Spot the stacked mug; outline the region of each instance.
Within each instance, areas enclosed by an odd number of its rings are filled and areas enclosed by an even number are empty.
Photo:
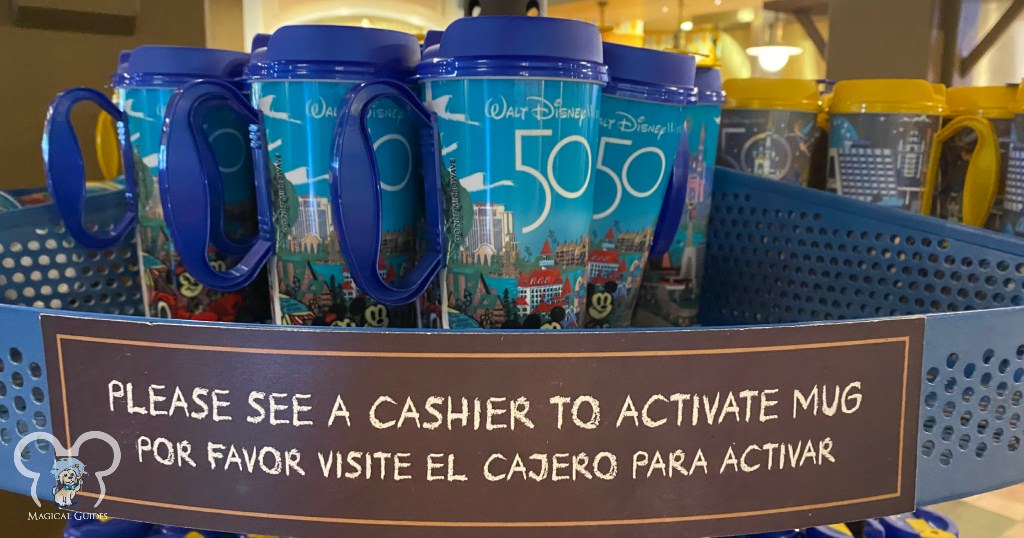
[[[725,81],[726,102],[722,112],[721,129],[721,142],[717,162],[721,166],[783,182],[809,186],[812,172],[811,163],[814,149],[821,132],[818,123],[820,108],[820,95],[819,86],[816,80],[745,78]]]
[[[995,170],[998,181],[997,194],[988,216],[983,225],[987,229],[1012,233],[1015,225],[1012,218],[1004,219],[1004,198],[1013,114],[1012,108],[1016,90],[1006,86],[988,86],[984,87],[950,87],[946,93],[948,112],[944,122],[951,123],[964,116],[975,116],[988,125],[998,147],[998,152],[984,158],[997,159],[998,164],[988,163],[989,168]],[[935,193],[934,216],[961,223],[965,185],[976,180],[970,175],[979,173],[977,165],[972,169],[973,156],[979,145],[979,136],[990,136],[987,131],[980,133],[972,129],[962,129],[943,143],[940,157],[939,172]]]
[[[690,158],[689,141],[685,126],[688,110],[697,103],[698,93],[694,84],[696,59],[692,56],[613,44],[604,44],[604,55],[611,77],[602,94],[600,127],[596,161],[595,202],[590,230],[590,249],[587,260],[587,328],[629,328],[649,255],[661,258],[672,245],[686,202]]]
[[[426,293],[422,303],[428,325],[446,328],[564,328],[583,326],[586,304],[586,264],[594,200],[593,173],[598,139],[601,89],[607,80],[599,31],[591,24],[550,18],[504,16],[455,20],[443,33],[436,54],[417,69],[422,98],[400,83],[381,81],[367,83],[350,92],[340,112],[337,169],[361,171],[339,178],[339,224],[343,250],[355,269],[353,276],[367,293],[388,304],[401,304]],[[366,228],[379,219],[381,204],[377,164],[366,129],[362,127],[372,102],[385,98],[404,100],[423,119],[426,246],[418,265],[404,282],[390,283],[369,269],[380,247],[379,236]]]
[[[339,181],[367,172],[335,167],[334,137],[339,104],[350,89],[363,81],[384,79],[404,88],[419,57],[419,44],[413,36],[395,31],[351,27],[310,25],[281,27],[268,38],[266,46],[256,52],[257,61],[246,68],[252,103],[232,85],[218,80],[197,81],[182,88],[169,102],[163,138],[167,157],[161,164],[160,189],[168,226],[184,262],[198,281],[216,290],[239,290],[266,278],[259,270],[268,263],[275,324],[386,327],[415,327],[414,297],[382,304],[367,296],[353,281],[356,271],[336,232]],[[404,104],[385,100],[368,109],[364,118],[370,150],[380,156],[375,185],[385,210],[360,215],[360,227],[375,228],[379,244],[369,269],[382,280],[400,281],[414,262],[423,186],[419,180],[419,132]],[[219,192],[226,190],[209,156],[211,140],[193,125],[203,122],[214,105],[230,106],[240,120],[250,125],[254,167],[247,180],[255,186],[261,226],[256,240],[231,267],[216,266],[207,259],[208,239],[215,227],[208,217]]]
[[[718,149],[720,116],[725,99],[720,70],[710,67],[699,67],[696,71],[695,81],[698,91],[698,103],[685,109],[685,120],[689,158],[685,193],[674,195],[685,202],[684,212],[674,231],[674,237],[666,251],[660,250],[650,257],[633,319],[633,325],[639,327],[666,326],[692,326],[698,322],[700,282],[702,278],[707,226],[710,214],[714,169]]]
[[[1019,237],[1024,237],[1024,89],[1018,88],[1011,109],[1012,118],[1011,129],[1011,140],[1007,155],[1005,171],[1005,187],[1003,223],[1003,230]]]
[[[86,248],[105,249],[116,247],[135,226],[145,309],[148,316],[215,321],[263,322],[266,318],[266,287],[258,285],[228,293],[208,289],[184,268],[166,227],[156,180],[162,150],[161,135],[165,109],[176,88],[198,79],[216,79],[235,84],[249,56],[237,52],[187,47],[141,46],[123,57],[114,81],[119,105],[92,88],[73,88],[56,96],[47,115],[42,147],[49,190],[71,236]],[[208,218],[215,223],[211,238],[215,248],[203,254],[214,258],[214,264],[226,264],[250,242],[256,223],[252,210],[254,195],[251,183],[245,180],[252,167],[246,149],[246,126],[221,110],[214,110],[206,123],[197,126],[212,142],[208,159],[223,177],[226,186],[217,206],[210,208]],[[88,216],[84,215],[85,171],[81,152],[70,118],[72,109],[81,101],[93,102],[117,122],[124,171],[127,212],[109,229],[100,230],[94,225],[87,224]]]
[[[968,225],[983,226],[988,219],[997,194],[999,182],[999,161],[997,141],[990,122],[976,115],[960,115],[940,126],[947,107],[944,87],[921,80],[902,79],[843,80],[836,84],[830,108],[829,153],[827,171],[829,189],[844,196],[932,216],[942,144],[963,129],[971,129],[977,134],[977,142],[966,168],[961,195],[945,200],[945,213]]]

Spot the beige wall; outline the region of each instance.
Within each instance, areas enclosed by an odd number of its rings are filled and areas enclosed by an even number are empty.
[[[115,67],[118,51],[144,44],[163,44],[203,46],[205,42],[204,0],[142,0],[134,34],[129,36],[105,35],[14,27],[8,2],[0,2],[0,67],[4,79],[0,87],[0,102],[4,103],[4,113],[0,118],[0,188],[13,188],[44,185],[44,176],[40,145],[42,130],[48,105],[55,94],[64,89],[75,86],[88,86],[109,92],[110,75]],[[80,139],[87,147],[85,154],[90,177],[99,177],[92,148],[93,131],[97,115],[96,108],[90,108],[74,115]],[[53,5],[60,5],[60,0],[53,0]]]

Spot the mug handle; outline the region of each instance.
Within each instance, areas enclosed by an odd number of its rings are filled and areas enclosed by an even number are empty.
[[[269,162],[266,152],[261,114],[249,104],[241,94],[227,83],[214,80],[200,80],[188,84],[174,93],[168,103],[163,127],[161,144],[164,149],[158,179],[164,215],[175,249],[190,274],[205,286],[221,291],[237,291],[252,282],[274,251],[274,236],[271,216]],[[211,265],[208,256],[211,241],[220,253],[235,255],[215,240],[230,241],[223,234],[221,214],[221,178],[212,147],[203,129],[203,118],[212,106],[226,106],[249,123],[249,136],[253,154],[257,201],[258,232],[251,244],[236,253],[242,258],[234,267],[221,271]],[[219,233],[211,238],[211,226]]]
[[[962,116],[954,119],[937,133],[933,142],[922,199],[921,214],[930,215],[932,203],[937,181],[939,158],[943,143],[965,128],[974,130],[977,135],[977,142],[968,165],[964,186],[963,197],[962,222],[967,225],[981,227],[985,225],[995,200],[999,186],[1000,156],[997,138],[990,122],[985,118],[974,116]]]
[[[656,259],[668,252],[674,240],[686,208],[687,188],[690,160],[688,129],[684,125],[681,140],[674,159],[670,180],[667,186],[661,210],[655,228],[648,259]]]
[[[92,249],[104,249],[119,244],[134,225],[138,209],[137,205],[133,154],[122,111],[100,92],[90,88],[79,87],[63,91],[55,97],[47,113],[42,144],[42,149],[48,187],[52,198],[62,216],[68,233],[82,246]],[[79,143],[70,116],[75,106],[82,101],[93,102],[116,121],[121,155],[125,172],[125,187],[126,211],[111,230],[91,232],[87,228],[84,221],[86,190],[85,167]]]
[[[342,101],[334,134],[334,152],[331,164],[331,191],[333,199],[331,207],[340,246],[356,286],[376,301],[389,306],[397,306],[411,303],[424,292],[431,280],[444,265],[443,247],[444,243],[439,165],[436,153],[438,135],[434,116],[408,87],[396,81],[378,80],[363,83],[352,88]],[[424,191],[426,206],[426,248],[413,268],[393,283],[386,282],[377,271],[382,231],[382,206],[379,170],[366,118],[373,103],[388,97],[406,102],[423,123],[420,136],[423,157]]]

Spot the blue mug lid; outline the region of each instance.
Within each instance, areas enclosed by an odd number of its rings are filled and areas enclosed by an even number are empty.
[[[644,85],[662,86],[682,88],[694,86],[696,72],[696,58],[690,55],[604,42],[603,49],[604,63],[608,66],[609,76],[613,82],[625,82]]]
[[[251,43],[250,51],[254,52],[255,51],[266,47],[268,43],[270,38],[270,34],[262,33],[258,33],[253,36]]]
[[[239,77],[249,58],[248,54],[233,51],[192,47],[166,46],[140,46],[131,53],[124,74],[130,77],[141,75],[156,75],[170,77],[209,78],[232,79]]]
[[[439,57],[440,46],[436,44],[424,48],[422,54],[422,60],[425,61],[434,59]]]
[[[428,30],[425,34],[422,45],[422,49],[426,49],[432,46],[439,45],[444,32],[440,30]]]
[[[411,74],[420,58],[419,44],[414,36],[397,31],[358,27],[323,25],[295,25],[281,27],[270,36],[263,61],[270,62],[357,64],[371,64],[386,70]]]
[[[722,81],[721,72],[718,68],[712,67],[699,67],[696,69],[695,82],[699,92],[699,98],[701,102],[724,103],[725,95],[722,89]]]
[[[127,75],[128,63],[133,51],[129,49],[130,50],[122,50],[118,56],[118,63],[116,71],[114,75],[112,75],[112,83],[115,87],[120,85]]]
[[[595,25],[578,21],[545,17],[513,16],[482,16],[458,19],[449,25],[441,37],[439,55],[445,58],[519,58],[526,60],[533,58],[557,59],[604,64],[600,31]]]
[[[710,67],[700,67],[696,69],[695,80],[695,84],[701,92],[709,91],[714,92],[722,91],[722,81],[721,72],[718,68]]]

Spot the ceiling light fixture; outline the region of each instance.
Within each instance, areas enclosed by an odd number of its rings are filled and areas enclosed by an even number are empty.
[[[662,6],[661,8],[661,12],[664,14],[668,13],[669,11],[669,10],[668,6]]]
[[[692,21],[688,20],[683,22],[680,25],[680,30],[687,32],[691,31],[693,29],[694,25]]]
[[[783,69],[788,62],[790,57],[802,54],[803,50],[799,47],[783,45],[783,32],[785,20],[783,16],[779,14],[770,15],[766,13],[763,22],[762,29],[767,31],[767,39],[762,41],[763,45],[753,46],[746,49],[747,54],[756,58],[761,68],[770,73],[775,73]]]
[[[751,56],[756,57],[761,68],[768,72],[774,73],[780,71],[787,64],[790,57],[802,54],[803,51],[799,47],[779,45],[766,45],[762,46],[750,47],[746,49],[746,53]]]

